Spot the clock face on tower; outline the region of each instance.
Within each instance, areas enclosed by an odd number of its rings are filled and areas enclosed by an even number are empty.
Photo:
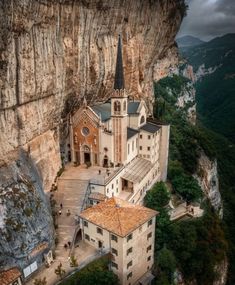
[[[84,136],[88,136],[90,132],[89,128],[85,127],[83,127],[82,130],[82,135]]]

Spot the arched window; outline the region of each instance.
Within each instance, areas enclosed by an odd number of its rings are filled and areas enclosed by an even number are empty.
[[[121,106],[120,101],[115,101],[114,104],[114,111],[116,112],[120,112],[121,108]]]
[[[126,101],[124,101],[123,106],[123,110],[126,111]]]
[[[145,122],[145,116],[142,116],[140,120],[140,124],[146,123]]]

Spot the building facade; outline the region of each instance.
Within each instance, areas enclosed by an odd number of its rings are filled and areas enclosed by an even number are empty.
[[[134,101],[129,99],[127,90],[125,88],[122,61],[121,41],[119,37],[115,79],[113,92],[110,98],[107,102],[91,106],[87,106],[85,99],[82,107],[71,117],[70,128],[70,150],[72,162],[76,164],[84,164],[116,169],[112,175],[101,184],[90,180],[92,191],[109,197],[116,196],[135,203],[141,203],[146,192],[156,181],[166,180],[169,142],[169,125],[159,124],[148,118],[148,110],[144,100]]]
[[[155,221],[157,212],[153,210],[127,202],[117,198],[111,198],[107,200],[87,209],[80,214],[80,226],[82,230],[82,236],[85,241],[94,247],[102,251],[109,251],[112,255],[110,266],[113,271],[119,278],[121,285],[127,285],[138,284],[138,280],[144,275],[151,270],[154,260]]]

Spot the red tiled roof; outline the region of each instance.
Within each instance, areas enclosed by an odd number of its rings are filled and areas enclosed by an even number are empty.
[[[18,268],[11,268],[11,269],[4,271],[0,272],[0,284],[3,285],[8,285],[15,281],[22,275]]]
[[[115,197],[114,197],[107,200],[85,210],[80,214],[80,217],[100,227],[116,234],[120,236],[124,237],[133,231],[141,225],[149,220],[153,217],[156,216],[157,212],[151,209],[142,206],[136,205]]]

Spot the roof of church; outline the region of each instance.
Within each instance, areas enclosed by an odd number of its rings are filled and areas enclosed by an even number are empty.
[[[160,127],[152,123],[147,122],[147,123],[140,128],[140,129],[150,133],[156,133],[160,128]]]
[[[121,38],[119,34],[118,45],[117,53],[116,68],[115,76],[114,89],[116,90],[120,90],[125,88],[124,77],[123,67],[122,52]]]
[[[7,285],[11,284],[15,281],[22,275],[18,268],[14,267],[15,268],[12,268],[8,270],[0,272],[0,284],[3,285]]]
[[[80,217],[85,219],[90,222],[119,236],[124,237],[130,233],[155,216],[158,212],[148,208],[130,203],[121,199],[114,197],[109,199],[85,210],[80,214]]]
[[[93,106],[91,107],[94,112],[99,116],[100,116],[102,121],[108,121],[106,120],[110,119],[111,115],[111,104],[112,103],[108,102],[103,104]]]
[[[128,127],[127,130],[127,140],[128,140],[134,136],[138,133],[138,130],[133,129]]]
[[[91,107],[94,112],[99,116],[101,117],[101,119],[103,122],[109,120],[111,116],[111,102],[107,102],[102,104],[96,105],[95,105]],[[134,101],[132,102],[128,102],[128,114],[137,114],[138,106],[139,108],[140,102],[138,101]]]
[[[129,102],[128,105],[128,114],[136,114],[139,106],[140,105],[140,101],[136,101],[132,102]]]

